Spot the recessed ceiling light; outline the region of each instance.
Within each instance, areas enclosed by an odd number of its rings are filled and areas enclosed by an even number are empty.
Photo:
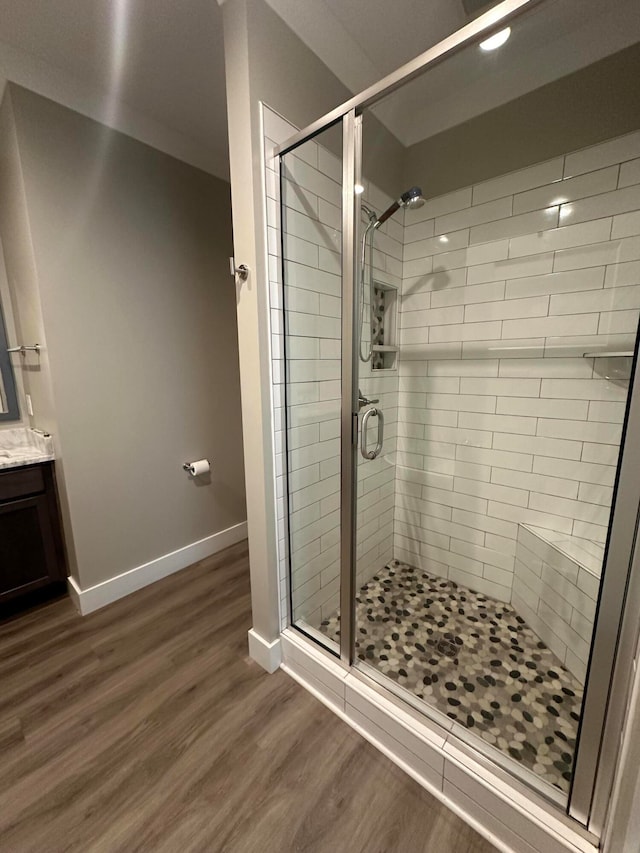
[[[480,47],[482,50],[487,52],[492,51],[504,45],[509,38],[511,33],[510,27],[504,28],[506,29],[501,30],[480,43]]]

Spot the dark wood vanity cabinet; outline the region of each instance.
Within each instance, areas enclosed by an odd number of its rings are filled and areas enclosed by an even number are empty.
[[[8,600],[52,584],[64,582],[66,577],[53,462],[0,470],[0,604]]]

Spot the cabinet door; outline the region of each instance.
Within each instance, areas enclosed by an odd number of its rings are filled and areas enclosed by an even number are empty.
[[[52,533],[47,498],[43,495],[13,501],[0,505],[0,601],[7,600],[15,595],[30,591],[58,579],[55,545]]]

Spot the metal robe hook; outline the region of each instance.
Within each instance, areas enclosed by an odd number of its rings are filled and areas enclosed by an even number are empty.
[[[235,265],[235,259],[232,257],[229,258],[230,270],[230,274],[239,281],[243,282],[247,280],[249,272],[249,268],[245,264]]]

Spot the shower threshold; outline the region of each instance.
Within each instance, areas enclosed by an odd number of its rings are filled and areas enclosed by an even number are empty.
[[[510,605],[394,559],[361,588],[356,599],[356,656],[454,721],[476,732],[481,738],[562,791],[569,790],[583,691],[583,687]],[[339,612],[323,621],[319,630],[333,638],[339,636]]]

